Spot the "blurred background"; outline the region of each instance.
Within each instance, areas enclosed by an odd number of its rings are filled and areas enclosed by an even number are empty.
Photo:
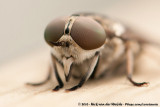
[[[35,51],[43,49],[48,47],[44,41],[43,35],[45,27],[50,21],[59,16],[69,15],[76,12],[96,12],[104,14],[124,21],[132,25],[141,32],[146,33],[146,37],[157,41],[158,43],[160,40],[160,0],[84,0],[79,1],[73,0],[0,0],[0,66],[10,61],[15,60],[19,57],[22,57],[26,55]]]

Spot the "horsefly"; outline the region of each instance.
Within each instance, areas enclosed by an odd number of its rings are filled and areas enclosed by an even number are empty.
[[[141,50],[141,46],[144,42],[144,39],[136,38],[140,35],[137,35],[131,30],[126,27],[120,23],[109,18],[99,14],[87,13],[79,13],[66,17],[60,17],[56,19],[49,23],[45,30],[44,36],[46,41],[51,48],[51,58],[52,62],[51,67],[53,68],[50,72],[53,70],[55,74],[58,84],[53,90],[56,91],[63,87],[64,85],[63,81],[62,81],[57,67],[59,63],[62,67],[64,72],[65,80],[68,82],[71,76],[75,77],[79,77],[81,78],[78,84],[71,88],[65,90],[67,91],[71,91],[75,90],[79,88],[90,78],[96,78],[101,77],[104,73],[109,71],[113,71],[121,65],[125,64],[126,66],[127,77],[132,84],[136,86],[144,86],[148,85],[148,82],[135,82],[132,78],[133,69],[134,65],[134,58],[139,54]],[[26,84],[36,86],[41,85],[47,82],[50,78],[51,73],[50,73],[44,82],[38,83],[28,83]]]

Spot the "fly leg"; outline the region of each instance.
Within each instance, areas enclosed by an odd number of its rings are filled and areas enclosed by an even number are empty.
[[[132,51],[130,47],[130,42],[128,41],[126,45],[127,49],[126,47],[126,62],[127,66],[126,64],[127,69],[126,67],[127,71],[126,69],[127,73],[127,77],[132,84],[136,86],[148,86],[149,83],[147,82],[139,82],[141,83],[136,82],[132,79],[132,75],[134,66],[134,56]]]
[[[54,70],[55,75],[58,82],[58,85],[52,90],[54,91],[58,91],[61,87],[62,89],[64,85],[63,82],[60,77],[57,69],[58,62],[55,57],[51,54],[52,59],[51,57],[52,61],[52,67]]]
[[[48,75],[46,79],[38,83],[26,83],[26,85],[37,86],[43,85],[44,84],[48,82],[51,78],[51,68],[50,66]]]
[[[96,52],[96,53],[90,66],[89,65],[89,69],[87,73],[85,74],[77,85],[69,89],[66,89],[66,91],[73,91],[81,87],[82,87],[82,86],[89,78],[92,74],[97,63],[99,58],[99,52]]]
[[[53,91],[57,91],[61,88],[63,87],[63,83],[58,73],[57,69],[57,65],[58,61],[56,59],[53,55],[51,55],[52,59],[51,57],[52,61],[52,66],[50,67],[49,72],[47,78],[43,81],[39,83],[26,83],[27,85],[36,86],[42,85],[48,82],[51,78],[51,76],[52,70],[54,70],[55,75],[59,85],[56,86],[53,90]],[[54,68],[52,69],[51,70],[51,67]]]

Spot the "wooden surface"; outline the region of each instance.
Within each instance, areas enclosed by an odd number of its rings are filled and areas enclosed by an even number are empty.
[[[31,55],[25,56],[24,58],[20,58],[15,61],[11,62],[0,67],[0,107],[78,107],[82,106],[82,103],[90,104],[91,103],[124,103],[122,104],[129,103],[151,103],[155,104],[156,103],[160,105],[160,54],[159,56],[160,51],[156,48],[151,47],[146,45],[145,49],[138,59],[137,62],[136,73],[134,73],[134,80],[139,81],[147,81],[151,84],[147,87],[136,87],[131,84],[126,78],[124,73],[106,75],[104,78],[97,80],[91,80],[86,83],[83,87],[75,91],[71,92],[65,92],[65,88],[73,86],[77,81],[73,80],[72,79],[73,83],[67,83],[64,88],[57,92],[52,92],[51,90],[56,84],[56,80],[53,74],[52,79],[53,80],[42,86],[36,87],[25,86],[25,82],[38,82],[44,79],[48,73],[47,68],[48,70],[49,58],[49,50],[44,50],[36,52]]]

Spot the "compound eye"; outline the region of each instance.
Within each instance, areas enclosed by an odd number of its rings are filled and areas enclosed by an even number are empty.
[[[46,41],[49,45],[53,46],[54,45],[50,42],[57,42],[63,35],[64,31],[65,23],[67,19],[66,17],[62,17],[58,18],[49,23],[45,30],[44,37]]]
[[[89,50],[98,48],[103,45],[106,39],[106,35],[105,31],[101,25],[97,22],[94,20],[90,18],[84,17],[78,17],[75,21],[72,27],[71,32],[71,36],[76,43],[82,48],[86,50]]]

